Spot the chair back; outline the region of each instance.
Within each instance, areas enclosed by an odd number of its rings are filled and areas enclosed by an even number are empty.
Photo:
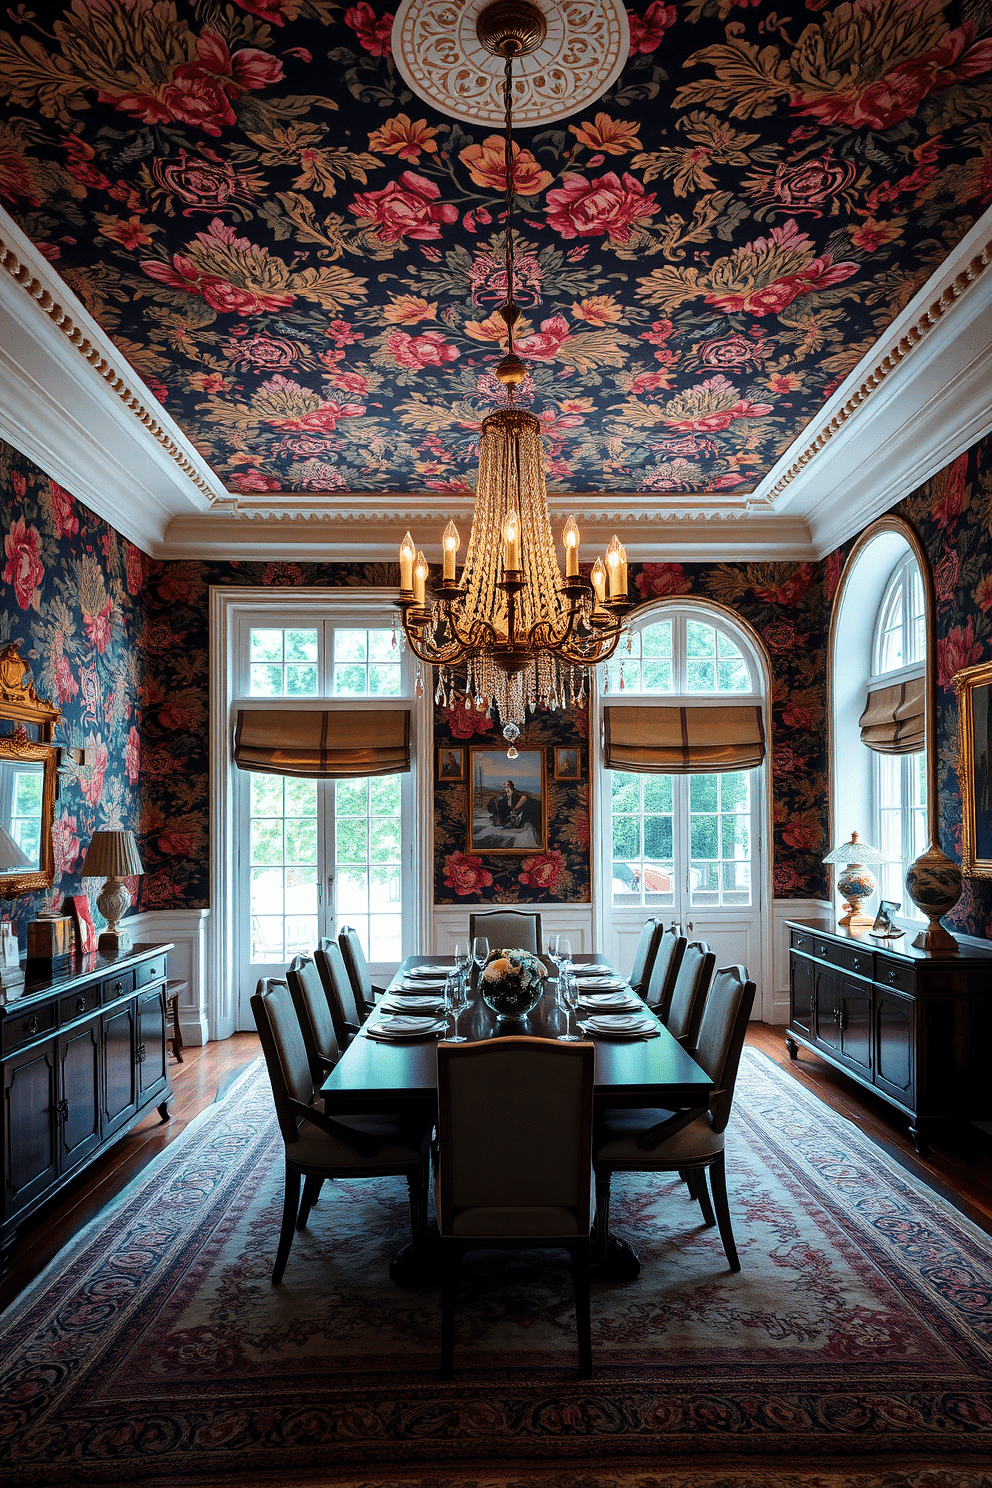
[[[730,1115],[736,1078],[748,1022],[755,998],[755,986],[742,966],[731,966],[717,970],[706,999],[693,1056],[714,1082],[715,1088],[710,1097],[709,1108],[714,1132],[725,1131]]]
[[[279,1124],[284,1139],[288,1144],[297,1141],[300,1118],[295,1115],[289,1104],[290,1099],[309,1105],[313,1102],[316,1090],[300,1025],[287,982],[276,978],[259,979],[256,992],[251,999],[251,1006],[267,1067]]]
[[[660,919],[654,918],[646,921],[643,925],[640,933],[631,971],[628,979],[632,990],[645,997],[664,926]]]
[[[592,1107],[595,1052],[592,1043],[564,1044],[533,1037],[513,1036],[460,1045],[440,1044],[437,1051],[438,1091],[438,1220],[441,1234],[482,1233],[506,1236],[589,1235],[590,1210]],[[468,1210],[479,1211],[476,1224],[465,1217]]]
[[[324,937],[314,954],[314,959],[329,1005],[335,1033],[339,1046],[346,1046],[349,1039],[349,1024],[352,1029],[361,1027],[367,1015],[364,1007],[358,1003],[339,945],[333,938]]]
[[[287,972],[287,981],[303,1036],[314,1084],[319,1088],[327,1071],[328,1064],[337,1062],[340,1054],[329,1001],[314,960],[297,955],[293,960]]]
[[[477,936],[484,936],[489,940],[490,949],[512,948],[525,950],[540,955],[543,946],[541,914],[510,910],[501,910],[496,912],[474,913],[469,915],[469,937],[470,943]]]
[[[666,1021],[676,981],[687,944],[686,938],[670,929],[660,936],[646,993],[646,1001],[662,1020]]]
[[[338,943],[347,973],[357,1002],[359,1006],[370,1006],[374,1001],[374,994],[368,964],[357,931],[349,926],[343,926],[339,932]]]
[[[715,965],[715,956],[705,942],[695,941],[687,944],[680,963],[665,1021],[670,1032],[688,1048],[694,1044]]]

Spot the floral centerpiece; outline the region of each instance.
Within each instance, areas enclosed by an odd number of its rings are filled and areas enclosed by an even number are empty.
[[[502,948],[491,951],[482,971],[480,985],[483,1000],[500,1018],[508,1020],[521,1020],[529,1014],[540,1000],[547,971],[541,959],[533,953],[517,948]]]

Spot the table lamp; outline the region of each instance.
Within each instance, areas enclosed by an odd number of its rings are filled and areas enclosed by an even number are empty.
[[[80,871],[82,877],[107,878],[96,902],[98,909],[107,921],[107,927],[99,936],[98,949],[105,957],[125,954],[132,949],[132,940],[127,931],[118,929],[118,922],[126,913],[131,904],[131,894],[121,879],[144,872],[133,830],[107,829],[94,832]]]
[[[7,830],[0,824],[0,873],[6,873],[22,867],[31,868],[32,863]]]
[[[831,851],[822,861],[826,864],[846,866],[837,878],[837,888],[846,900],[843,908],[846,913],[838,922],[839,926],[854,930],[870,926],[873,922],[872,917],[861,912],[861,903],[876,891],[877,883],[874,875],[867,865],[884,862],[882,854],[874,847],[860,839],[858,832],[854,830],[850,840]]]

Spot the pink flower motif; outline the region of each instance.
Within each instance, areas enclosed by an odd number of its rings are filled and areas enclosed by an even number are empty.
[[[53,673],[56,695],[61,706],[72,699],[79,691],[79,687],[76,681],[69,663],[64,654],[60,654],[56,658],[53,665]]]
[[[348,403],[342,405],[333,400],[323,404],[320,408],[295,417],[281,419],[277,418],[265,420],[273,427],[294,432],[306,432],[318,434],[332,433],[336,428],[337,421],[344,418],[364,416],[366,409],[364,405]],[[277,377],[269,386],[281,381]]]
[[[254,491],[273,491],[281,489],[281,482],[275,476],[268,476],[257,470],[250,470],[234,474],[230,479],[230,483],[236,490],[245,492]]]
[[[530,887],[544,889],[552,893],[556,893],[567,868],[563,854],[559,851],[552,851],[526,859],[522,865],[522,871],[518,876],[518,882]]]
[[[789,743],[776,744],[772,751],[773,770],[777,775],[786,774],[792,774],[806,769],[808,763],[806,757],[798,754]]]
[[[796,649],[800,643],[800,638],[791,620],[778,620],[764,627],[762,631],[762,638],[770,650],[774,652],[787,652]]]
[[[96,806],[101,796],[108,762],[108,751],[100,735],[91,735],[85,740],[85,748],[94,752],[95,762],[91,769],[83,771],[80,775],[80,788],[84,797],[91,808]]]
[[[5,582],[13,585],[18,604],[23,609],[27,609],[35,599],[45,571],[40,555],[40,535],[36,527],[27,528],[24,518],[20,517],[12,525],[4,540],[4,549],[8,559],[3,576]]]
[[[476,893],[480,888],[489,887],[493,882],[492,874],[483,868],[481,858],[476,856],[466,856],[459,850],[445,858],[444,868],[445,874],[445,886],[453,889],[460,896]]]
[[[677,13],[675,5],[665,5],[662,0],[653,0],[643,15],[639,16],[628,9],[628,22],[630,37],[630,56],[652,53],[658,47],[666,30],[674,24]]]
[[[459,357],[458,349],[446,340],[438,331],[428,331],[415,337],[399,329],[390,334],[387,340],[387,348],[399,366],[414,370],[439,366],[453,361]]]
[[[948,604],[953,601],[957,582],[959,567],[959,560],[957,548],[949,548],[933,571],[933,578],[936,597],[942,604]]]
[[[467,739],[478,733],[482,734],[492,730],[494,726],[491,718],[484,712],[479,711],[462,695],[456,705],[445,709],[446,718],[452,737],[459,739]]]
[[[158,849],[169,856],[176,855],[186,858],[191,858],[196,854],[199,848],[199,836],[195,831],[172,828],[165,831],[158,837]]]
[[[555,315],[541,323],[541,331],[527,336],[516,343],[517,351],[529,360],[552,360],[557,356],[561,348],[570,339],[568,323],[562,315]]]
[[[145,577],[145,556],[140,549],[129,543],[125,542],[124,546],[125,554],[126,584],[129,594],[134,595],[138,594],[144,585]]]
[[[691,585],[685,574],[682,565],[675,563],[645,563],[635,580],[635,586],[644,600],[674,594],[684,594],[690,591]]]
[[[803,886],[794,868],[787,864],[777,863],[774,870],[774,885],[776,894],[780,896],[787,896],[792,892]]]
[[[756,585],[753,591],[757,599],[763,602],[791,607],[799,605],[806,596],[814,576],[814,565],[806,563],[799,566],[792,575],[777,584],[763,585]]]
[[[140,775],[141,759],[141,743],[140,736],[136,727],[132,726],[129,731],[128,737],[125,745],[124,758],[125,771],[129,783],[132,787],[137,784]]]
[[[77,833],[77,817],[62,813],[53,821],[52,830],[53,856],[55,876],[59,878],[71,872],[80,854],[80,840]]]
[[[23,474],[15,470],[12,476],[15,493],[18,499],[23,501],[26,495],[27,489],[27,481]]]
[[[954,626],[945,637],[937,638],[937,682],[943,688],[952,688],[955,673],[982,660],[982,646],[974,638],[973,622],[970,616],[965,626]]]
[[[84,627],[89,638],[100,655],[104,654],[111,639],[111,623],[112,601],[108,598],[107,602],[97,614],[92,615],[84,612],[82,616]]]
[[[244,91],[266,89],[283,79],[283,67],[279,60],[256,48],[243,48],[231,54],[225,42],[215,33],[205,30],[196,41],[198,60],[181,64],[174,69],[168,82],[153,92],[117,92],[110,89],[98,91],[98,102],[108,104],[149,124],[160,124],[177,121],[189,124],[215,136],[237,122],[231,105]]]
[[[954,461],[947,473],[946,488],[942,497],[933,503],[930,509],[930,515],[939,527],[949,527],[968,505],[969,493],[966,483],[968,456],[966,451]]]
[[[385,242],[394,242],[404,238],[425,241],[440,238],[440,223],[450,224],[458,220],[459,210],[453,205],[439,202],[440,190],[432,181],[411,171],[404,171],[397,182],[392,182],[380,190],[357,194],[351,204],[351,210],[360,218],[367,219]]]
[[[785,843],[798,851],[807,852],[819,851],[822,843],[822,831],[818,828],[794,823],[784,829],[782,833],[782,839]]]
[[[363,0],[345,12],[344,19],[345,24],[355,31],[360,45],[373,56],[391,56],[391,34],[394,17],[391,12],[377,17],[370,5]]]
[[[79,531],[79,522],[73,497],[52,479],[51,483],[51,509],[53,526],[57,537],[75,536]]]
[[[581,176],[566,172],[562,179],[562,187],[547,191],[548,223],[565,239],[608,234],[611,241],[624,242],[628,240],[633,222],[653,216],[659,209],[655,195],[646,195],[640,182],[628,173],[624,173],[622,182],[612,170],[590,182]]]

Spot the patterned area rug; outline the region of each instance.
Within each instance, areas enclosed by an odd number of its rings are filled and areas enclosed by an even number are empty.
[[[539,1255],[481,1254],[465,1264],[454,1381],[438,1380],[438,1293],[401,1291],[387,1280],[388,1257],[405,1241],[406,1188],[394,1179],[328,1184],[306,1232],[297,1235],[282,1287],[268,1283],[281,1209],[281,1153],[264,1066],[256,1062],[56,1261],[4,1319],[0,1438],[7,1485],[248,1483],[481,1488],[736,1488],[759,1481],[771,1488],[980,1488],[992,1456],[992,1241],[764,1057],[746,1049],[730,1137],[730,1191],[743,1272],[729,1274],[717,1233],[707,1229],[677,1178],[637,1176],[616,1184],[614,1227],[638,1248],[644,1267],[636,1284],[596,1286],[593,1301],[594,1378],[575,1378],[574,1318],[566,1265]]]

